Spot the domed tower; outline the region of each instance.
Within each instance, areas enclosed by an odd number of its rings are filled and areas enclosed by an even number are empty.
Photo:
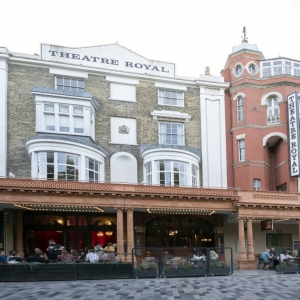
[[[293,60],[284,58],[266,59],[255,44],[249,44],[246,35],[246,29],[244,26],[242,43],[234,47],[225,64],[225,68],[222,72],[226,82],[231,83],[225,94],[227,156],[228,166],[228,186],[244,189],[297,192],[297,177],[290,176],[289,167],[289,151],[287,135],[287,117],[286,100],[288,95],[300,89],[300,81],[296,74]],[[288,64],[293,65],[292,69],[287,68]]]

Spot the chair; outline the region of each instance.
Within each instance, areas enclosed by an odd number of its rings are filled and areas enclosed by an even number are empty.
[[[263,265],[263,269],[264,268],[270,264],[268,262],[264,262],[266,261],[262,258],[258,258],[258,268],[256,269],[259,269],[260,265]]]

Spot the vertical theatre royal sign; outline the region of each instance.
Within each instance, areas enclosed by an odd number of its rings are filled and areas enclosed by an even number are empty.
[[[289,142],[290,162],[290,172],[291,176],[298,176],[299,174],[299,112],[298,93],[296,92],[288,96],[287,101],[288,108],[289,138]]]

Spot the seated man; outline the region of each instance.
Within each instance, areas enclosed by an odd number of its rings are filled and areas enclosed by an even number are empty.
[[[269,268],[271,264],[272,263],[270,259],[272,258],[272,255],[270,255],[270,249],[267,248],[261,255],[261,258],[265,259],[264,260],[265,265],[264,269],[267,269],[265,270],[269,269]]]
[[[7,257],[5,255],[4,251],[0,250],[0,262],[3,262],[1,263],[6,262],[7,262]]]
[[[60,255],[57,256],[57,261],[70,262],[74,262],[74,258],[72,254],[69,254],[66,250],[62,250]]]
[[[102,257],[103,260],[111,259],[111,260],[115,259],[115,249],[112,244],[113,243],[108,243],[108,245],[104,248],[104,252],[105,252]]]
[[[287,251],[288,250],[282,250],[282,253],[280,255],[280,261],[283,262],[287,262],[287,263],[294,258],[292,257],[294,256],[289,255]]]
[[[93,249],[88,249],[88,253],[86,255],[85,261],[89,261],[90,263],[94,263],[98,262],[99,258],[98,255],[93,252]]]
[[[27,262],[37,262],[44,263],[48,261],[48,258],[46,254],[41,250],[36,250],[35,253],[35,255],[30,255],[27,260]]]

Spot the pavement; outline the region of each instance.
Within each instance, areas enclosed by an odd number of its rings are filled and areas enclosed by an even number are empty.
[[[67,281],[13,282],[0,282],[0,299],[11,300],[28,299],[32,300],[53,299],[65,300],[72,299],[93,300],[150,299],[156,300],[161,299],[182,299],[186,300],[195,299],[215,300],[228,299],[274,300],[291,299],[300,299],[300,274],[279,274],[274,271],[254,270],[252,271],[234,271],[231,276],[197,277],[146,279],[135,279]]]

